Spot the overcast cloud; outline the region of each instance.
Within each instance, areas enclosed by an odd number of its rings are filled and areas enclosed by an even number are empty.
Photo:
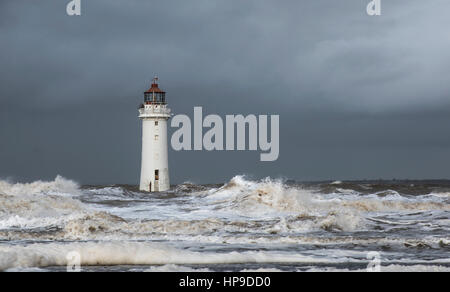
[[[247,1],[190,0],[186,1],[82,0],[82,17],[68,17],[65,12],[66,0],[44,0],[36,1],[2,0],[0,6],[0,177],[23,181],[54,178],[58,174],[86,184],[115,183],[137,183],[139,178],[141,130],[136,108],[155,73],[159,74],[161,87],[166,90],[169,104],[175,114],[192,114],[193,106],[203,106],[205,114],[280,114],[280,158],[274,162],[259,162],[259,152],[217,152],[171,151],[169,155],[172,183],[178,183],[189,180],[197,183],[222,182],[237,174],[247,174],[256,178],[267,176],[306,180],[383,178],[447,178],[450,171],[450,32],[450,2],[446,0],[382,0],[382,17],[368,17],[364,10],[369,0]]]

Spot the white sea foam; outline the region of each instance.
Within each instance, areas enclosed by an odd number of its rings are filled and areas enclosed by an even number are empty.
[[[280,180],[265,179],[260,181],[252,181],[237,175],[221,188],[199,187],[187,184],[170,194],[149,194],[133,193],[122,187],[80,189],[76,183],[58,176],[53,182],[38,182],[27,184],[15,184],[0,180],[0,239],[19,240],[90,241],[86,243],[71,243],[33,244],[26,246],[7,244],[0,245],[0,268],[6,270],[66,264],[65,254],[73,250],[80,251],[84,265],[121,265],[130,264],[157,265],[149,270],[189,270],[188,264],[261,263],[289,262],[294,263],[331,263],[367,260],[364,251],[352,252],[347,245],[371,248],[375,245],[394,250],[389,254],[397,260],[401,255],[400,249],[443,250],[449,246],[450,238],[441,235],[448,231],[450,206],[447,194],[415,196],[403,196],[392,190],[365,195],[349,189],[339,189],[334,193],[322,194],[316,190],[286,185]],[[267,248],[276,247],[275,251],[229,252],[215,252],[211,246],[227,248],[231,245],[242,245],[256,249],[263,245]],[[206,246],[210,252],[193,252],[164,245],[154,245],[150,241],[162,241],[189,246]],[[292,245],[328,246],[325,250],[320,248],[311,250],[300,255],[292,251]],[[407,229],[428,232],[417,238],[403,237],[394,231]],[[405,262],[405,265],[439,266],[442,262]],[[370,236],[356,234],[349,236],[341,232],[370,231]],[[384,264],[393,269],[402,262],[385,260]],[[130,242],[134,240],[146,241],[142,243]],[[440,232],[428,237],[435,230]],[[370,229],[375,226],[382,229]]]
[[[242,208],[246,211],[250,211],[259,205],[269,207],[275,210],[300,212],[323,208],[329,209],[335,207],[349,207],[356,210],[371,211],[381,211],[416,210],[431,210],[435,209],[450,210],[449,204],[442,204],[439,202],[424,201],[419,198],[415,199],[410,198],[406,198],[395,191],[389,190],[384,191],[384,195],[380,196],[380,192],[368,195],[363,198],[356,192],[352,190],[342,190],[346,195],[342,197],[342,193],[334,195],[325,195],[305,189],[287,186],[280,181],[272,180],[268,178],[258,182],[250,181],[246,180],[243,176],[235,176],[230,182],[210,195],[207,199],[218,199],[234,202],[233,207],[238,208]],[[347,196],[349,195],[357,194],[357,196]]]
[[[13,184],[1,181],[0,210],[0,229],[15,228],[34,228],[50,226],[59,226],[65,232],[58,238],[65,239],[148,239],[157,234],[184,235],[201,235],[221,230],[231,232],[259,232],[264,231],[271,234],[285,234],[317,230],[340,231],[352,231],[365,228],[370,213],[375,212],[422,211],[433,210],[450,210],[450,205],[442,203],[393,197],[362,198],[358,196],[346,199],[327,196],[308,190],[286,186],[280,181],[267,179],[257,182],[247,180],[242,176],[236,176],[227,184],[221,188],[198,194],[194,192],[192,197],[179,204],[143,204],[126,207],[91,207],[71,197],[57,194],[80,193],[76,183],[58,177],[52,182],[39,182],[28,184]],[[372,221],[393,225],[412,225],[421,222],[416,220],[380,219],[373,217]],[[107,188],[99,189],[100,195],[123,195],[122,188]],[[440,217],[440,224],[445,225],[448,220]],[[260,224],[251,223],[256,220],[264,220]],[[142,220],[147,217],[160,219]],[[95,196],[95,190],[88,191]],[[130,219],[124,221],[121,217]]]
[[[337,180],[339,181],[334,181],[329,184],[331,185],[338,185],[342,184],[342,181],[341,181]]]
[[[209,252],[195,252],[176,248],[162,244],[135,242],[84,242],[82,243],[63,243],[33,244],[25,246],[0,246],[0,271],[5,271],[13,269],[38,268],[53,266],[66,266],[68,262],[67,255],[72,252],[79,253],[81,266],[138,265],[163,265],[149,269],[155,271],[167,271],[186,270],[192,268],[182,268],[178,265],[200,265],[254,263],[266,264],[271,263],[300,264],[325,264],[332,265],[346,263],[365,263],[366,259],[362,256],[366,252],[334,251],[328,251],[329,255],[325,254],[319,250],[306,254],[269,251],[256,251],[217,253]],[[436,271],[446,271],[450,270],[441,264],[449,264],[449,258],[440,260],[422,261],[403,260],[397,261],[402,263],[388,264],[381,269],[387,271]],[[334,271],[334,268],[318,269],[310,269],[310,271]]]
[[[43,181],[37,181],[30,183],[12,183],[8,181],[4,181],[0,180],[0,194],[11,196],[31,195],[38,194],[55,194],[62,195],[66,194],[71,195],[79,193],[79,188],[78,184],[71,180],[66,179],[58,175],[54,181],[47,182]]]
[[[53,182],[41,182],[41,181],[25,184],[18,183],[14,184],[0,180],[0,218],[7,216],[36,217],[44,217],[49,216],[64,215],[85,209],[85,206],[79,201],[70,197],[80,192],[77,184],[71,181],[58,176]]]
[[[381,266],[380,268],[380,272],[450,272],[450,267],[439,265],[407,265],[391,264],[393,265]],[[327,267],[325,268],[312,268],[305,271],[310,272],[367,272],[367,269],[358,269],[354,270],[346,269],[342,269],[331,267]]]
[[[165,265],[153,266],[148,269],[143,270],[144,273],[145,272],[213,272],[209,269],[205,268],[195,268],[172,264],[167,264]],[[141,271],[143,271],[142,270],[138,270]]]
[[[262,273],[273,272],[282,272],[282,270],[274,268],[259,268],[257,269],[244,269],[239,272],[243,272]]]
[[[110,265],[155,265],[178,264],[224,264],[247,263],[308,263],[312,262],[326,263],[330,260],[305,256],[297,254],[278,252],[270,252],[256,251],[240,252],[218,253],[206,252],[202,253],[178,249],[161,244],[136,242],[103,242],[99,243],[87,242],[82,243],[71,243],[63,244],[59,243],[41,244],[33,244],[26,246],[0,246],[0,271],[16,268],[60,266],[64,266],[68,264],[67,255],[71,252],[75,252],[79,253],[81,261],[81,266]],[[332,260],[334,262],[340,261]]]
[[[47,270],[40,268],[33,267],[29,268],[13,268],[7,269],[3,272],[34,272],[32,273],[39,272],[48,272]]]
[[[45,182],[39,181],[31,183],[18,183],[14,184],[6,181],[0,181],[0,229],[17,228],[29,229],[46,227],[51,226],[64,226],[65,223],[81,218],[94,213],[90,207],[73,197],[81,194],[79,187],[75,182],[57,176],[55,180],[51,182]]]

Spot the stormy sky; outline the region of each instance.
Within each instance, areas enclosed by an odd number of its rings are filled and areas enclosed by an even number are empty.
[[[285,0],[169,0],[151,1],[129,0],[82,0],[82,16],[66,16],[66,5],[70,0],[1,0],[0,8],[0,178],[16,181],[51,180],[58,174],[84,184],[138,183],[140,169],[141,131],[137,108],[153,76],[157,73],[173,113],[193,116],[193,106],[202,106],[205,114],[280,114],[280,156],[276,162],[259,162],[259,151],[169,151],[169,160],[172,184],[187,181],[198,183],[226,182],[236,174],[246,174],[253,178],[271,177],[301,180],[450,178],[450,2],[446,0],[382,0],[382,16],[370,18],[364,10],[369,0]]]

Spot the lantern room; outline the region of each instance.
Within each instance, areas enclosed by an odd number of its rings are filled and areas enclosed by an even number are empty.
[[[165,96],[165,92],[160,89],[159,89],[157,81],[158,81],[158,77],[154,77],[150,89],[146,90],[144,94],[144,104],[155,104],[159,105],[166,104]]]

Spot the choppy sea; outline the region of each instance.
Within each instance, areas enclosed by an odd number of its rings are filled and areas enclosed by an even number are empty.
[[[78,267],[83,271],[365,271],[378,266],[380,271],[450,271],[450,181],[368,181],[304,183],[274,179],[252,180],[242,176],[235,176],[224,184],[210,185],[198,185],[189,182],[174,186],[170,191],[158,193],[140,192],[135,186],[121,185],[99,186],[81,186],[71,180],[59,176],[52,182],[17,183],[0,180],[0,271],[64,271]]]

